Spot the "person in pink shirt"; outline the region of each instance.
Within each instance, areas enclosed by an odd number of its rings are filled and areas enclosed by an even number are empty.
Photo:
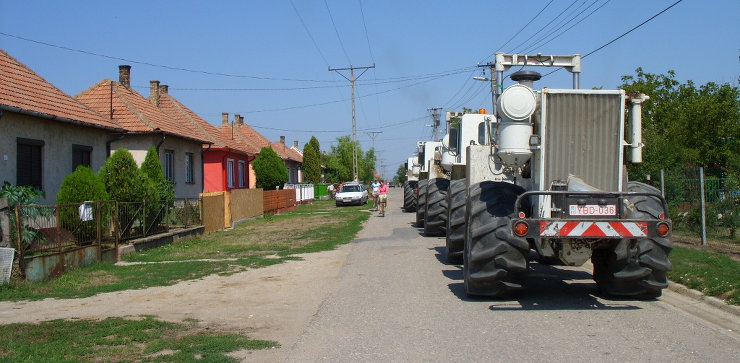
[[[379,188],[379,192],[380,216],[384,217],[387,201],[387,197],[388,187],[385,181],[381,180],[381,184]]]

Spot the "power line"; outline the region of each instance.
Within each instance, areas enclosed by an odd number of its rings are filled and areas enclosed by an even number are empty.
[[[657,17],[673,7],[684,0],[679,0],[654,15],[641,23],[615,38],[592,51],[581,57],[583,59],[595,53],[608,46],[630,33],[656,18]],[[558,71],[563,68],[558,68],[542,76],[544,77],[554,73]]]
[[[79,53],[136,64],[144,65],[171,70],[210,75],[237,78],[243,78],[264,80],[281,81],[310,82],[325,83],[338,81],[305,79],[268,77],[236,74],[213,72],[158,64],[102,54],[84,50],[77,49],[45,42],[31,39],[2,32],[0,32],[0,35],[51,47]]]
[[[324,0],[324,2],[332,24],[341,47],[349,63],[352,63],[344,46],[335,23],[331,12],[327,2],[328,1]]]
[[[501,49],[517,36],[527,27],[548,7],[555,0],[550,0],[535,16],[516,33],[503,44],[497,48],[494,52],[487,56],[482,59],[479,63],[482,63],[487,59],[495,55],[496,52]]]
[[[358,0],[361,14],[362,21],[366,39],[372,62],[375,63],[375,61],[370,43],[369,35],[367,29],[362,2],[362,0]]]
[[[294,11],[298,17],[305,30],[312,42],[314,46],[317,50],[322,59],[324,60],[328,67],[329,63],[328,61],[321,51],[316,42],[314,38],[309,30],[300,14],[295,6],[293,2],[293,0],[290,0],[291,5]]]
[[[349,100],[345,98],[346,99],[342,99],[313,104],[270,109],[247,111],[241,112],[245,114],[252,113],[266,112],[277,111],[283,111],[295,109],[305,108],[326,105],[335,103],[342,102]],[[382,94],[389,93],[400,89],[412,87],[418,85],[432,81],[444,77],[439,77],[437,78],[424,80],[410,84],[405,85],[366,95],[361,97],[365,97]]]
[[[559,13],[556,17],[551,20],[537,31],[528,38],[515,47],[512,47],[512,51],[509,53],[513,52],[513,49],[516,49],[523,46],[533,38],[543,31],[559,18],[569,9],[576,3],[578,2],[578,0],[574,0],[571,4]]]
[[[0,35],[28,42],[82,54],[121,61],[134,64],[144,65],[178,71],[236,78],[244,78],[264,80],[279,81],[313,82],[318,83],[338,83],[342,81],[334,80],[326,80],[285,78],[261,76],[248,75],[206,71],[194,69],[164,65],[103,54],[95,52],[63,46],[7,33],[0,31]],[[447,70],[433,73],[385,78],[377,78],[378,84],[389,83],[396,83],[427,78],[440,77],[459,73],[472,69],[476,69],[474,65],[461,68]],[[227,89],[211,89],[205,88],[202,90],[243,90],[239,88]],[[316,88],[346,87],[346,85],[339,86],[320,86]],[[311,87],[299,87],[295,89],[311,89]],[[358,84],[374,84],[366,82],[358,82]],[[198,88],[190,88],[186,90],[201,90]],[[283,88],[288,90],[291,88]]]
[[[563,35],[582,22],[591,16],[596,12],[609,3],[612,0],[607,0],[601,5],[572,25],[563,31],[555,35],[544,43],[540,45],[536,44],[531,47],[527,50],[530,50],[537,46],[541,47],[549,43]],[[542,37],[538,42],[543,40],[547,37]],[[595,1],[592,5],[596,4]],[[588,8],[584,9],[585,12]],[[553,36],[551,34],[547,36]],[[568,24],[562,25],[564,26]]]
[[[598,48],[588,53],[581,58],[585,58],[611,44],[637,29],[673,7],[684,0],[679,0],[674,3],[658,13],[654,15],[640,24],[636,26],[619,36]]]

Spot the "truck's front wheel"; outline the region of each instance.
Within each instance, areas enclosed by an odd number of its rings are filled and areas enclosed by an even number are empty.
[[[416,227],[419,228],[423,227],[424,223],[424,217],[426,209],[426,196],[427,186],[428,180],[419,180],[417,187],[417,195],[416,199],[417,203],[416,216]]]
[[[468,203],[466,209],[466,225],[463,274],[466,296],[500,296],[523,288],[528,268],[528,259],[529,245],[527,241],[514,235],[510,225],[514,212],[514,205],[518,196],[524,192],[523,188],[512,184],[500,182],[484,182],[470,186],[468,194]],[[529,210],[529,203],[525,202],[524,209]]]
[[[447,197],[447,201],[446,240],[445,252],[448,263],[461,263],[463,258],[463,253],[465,237],[465,221],[466,199],[466,179],[459,179],[451,182]]]
[[[417,188],[417,181],[406,181],[404,184],[404,203],[403,208],[405,212],[412,212],[416,211],[416,197],[414,193],[414,189]]]
[[[445,226],[443,216],[446,212],[446,208],[443,202],[444,202],[448,192],[450,183],[449,179],[443,178],[436,178],[434,179],[430,179],[428,183],[426,197],[426,213],[424,219],[424,234],[427,236],[436,236],[443,235]]]

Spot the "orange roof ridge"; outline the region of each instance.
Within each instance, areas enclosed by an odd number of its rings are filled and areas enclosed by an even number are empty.
[[[82,102],[101,113],[112,113],[112,119],[129,132],[164,132],[168,134],[203,143],[211,142],[188,126],[179,125],[172,117],[155,106],[146,98],[134,90],[125,87],[120,82],[104,79],[76,96]]]
[[[41,117],[54,118],[62,122],[80,123],[89,126],[100,127],[115,130],[122,130],[119,126],[96,111],[61,90],[4,50],[0,48],[0,69],[2,69],[2,77],[0,77],[0,104],[13,111],[30,112]]]

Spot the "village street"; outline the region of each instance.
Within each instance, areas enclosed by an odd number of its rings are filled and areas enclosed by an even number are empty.
[[[413,225],[414,214],[400,211],[402,189],[391,190],[389,211],[385,217],[373,215],[354,241],[333,251],[302,255],[304,259],[224,277],[212,276],[171,286],[102,294],[82,299],[0,303],[0,318],[4,323],[37,321],[61,318],[99,318],[114,316],[154,315],[164,320],[179,321],[196,319],[209,328],[244,333],[253,338],[279,341],[282,347],[264,351],[238,352],[237,357],[249,361],[273,362],[350,361],[704,361],[729,362],[740,356],[740,318],[666,289],[659,301],[616,300],[599,297],[589,271],[584,268],[549,267],[532,263],[527,290],[511,300],[472,300],[465,297],[460,266],[443,263],[444,238],[424,238]]]

